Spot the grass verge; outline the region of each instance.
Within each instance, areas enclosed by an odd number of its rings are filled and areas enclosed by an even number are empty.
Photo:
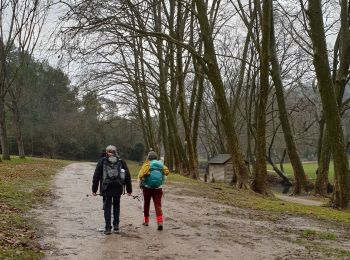
[[[350,229],[350,209],[344,210],[337,210],[327,206],[307,206],[299,204],[283,201],[277,198],[264,196],[255,193],[249,190],[239,190],[227,184],[221,183],[205,183],[187,178],[176,174],[171,174],[168,179],[168,184],[170,185],[175,182],[180,182],[185,183],[188,189],[187,189],[186,193],[194,193],[189,195],[201,196],[218,201],[225,204],[243,208],[247,208],[280,214],[288,214],[306,216],[339,224],[343,224]]]
[[[14,157],[9,161],[0,162],[0,259],[40,259],[43,255],[40,249],[40,246],[36,240],[36,235],[34,229],[34,223],[27,213],[35,204],[42,202],[49,194],[49,183],[56,170],[70,163],[66,161],[31,158],[21,159]]]
[[[316,171],[318,167],[318,166],[317,162],[302,162],[305,173],[310,180],[315,180],[316,178]],[[285,172],[288,177],[294,179],[293,170],[291,163],[285,163],[283,164]],[[330,162],[329,171],[329,175],[328,175],[330,182],[334,183],[333,182],[334,176],[334,168],[333,161]],[[267,165],[268,170],[273,171],[272,167],[269,165]]]
[[[299,245],[304,247],[309,250],[315,250],[323,254],[322,260],[323,259],[350,259],[350,251],[348,250],[337,248],[331,243],[327,244],[321,243],[321,241],[313,238],[309,238],[305,237],[307,238],[298,239],[294,241],[290,241],[292,242]],[[320,239],[326,239],[324,238],[320,237],[322,238]]]

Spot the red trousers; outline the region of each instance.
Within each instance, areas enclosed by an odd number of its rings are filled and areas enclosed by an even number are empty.
[[[155,207],[157,223],[162,223],[163,221],[163,216],[161,206],[161,200],[163,193],[161,188],[157,189],[153,189],[145,187],[143,188],[144,204],[144,222],[149,222],[149,218],[150,202],[152,197],[153,201]]]

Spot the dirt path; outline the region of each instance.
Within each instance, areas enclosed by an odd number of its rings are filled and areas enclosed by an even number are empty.
[[[319,201],[309,199],[305,196],[289,196],[281,194],[279,194],[275,193],[274,195],[278,198],[285,201],[291,202],[308,206],[321,206],[325,203],[321,201]]]
[[[106,236],[98,232],[99,228],[104,226],[102,206],[102,199],[98,197],[87,197],[86,194],[90,194],[92,176],[95,164],[87,163],[73,163],[57,174],[55,178],[52,204],[36,210],[35,214],[43,222],[42,243],[45,250],[47,259],[166,259],[311,259],[337,259],[318,247],[313,248],[307,243],[298,243],[304,230],[312,230],[336,233],[339,250],[350,249],[348,231],[326,225],[310,219],[285,215],[278,217],[257,211],[236,208],[218,204],[193,195],[178,184],[167,185],[164,189],[165,195],[163,203],[165,219],[164,231],[160,232],[156,230],[153,213],[151,225],[147,227],[142,226],[142,214],[139,202],[131,197],[123,196],[121,208],[121,234]],[[334,241],[314,239],[323,248],[334,248]],[[137,189],[134,194],[138,193]]]

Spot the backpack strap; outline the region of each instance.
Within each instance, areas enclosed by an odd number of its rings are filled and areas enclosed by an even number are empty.
[[[102,164],[103,166],[103,176],[102,181],[104,181],[106,179],[107,175],[107,158],[105,157],[104,156]]]

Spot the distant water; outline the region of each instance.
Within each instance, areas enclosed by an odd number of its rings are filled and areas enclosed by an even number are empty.
[[[293,186],[285,186],[281,184],[275,184],[277,185],[270,186],[270,187],[273,192],[289,195],[293,192]]]

